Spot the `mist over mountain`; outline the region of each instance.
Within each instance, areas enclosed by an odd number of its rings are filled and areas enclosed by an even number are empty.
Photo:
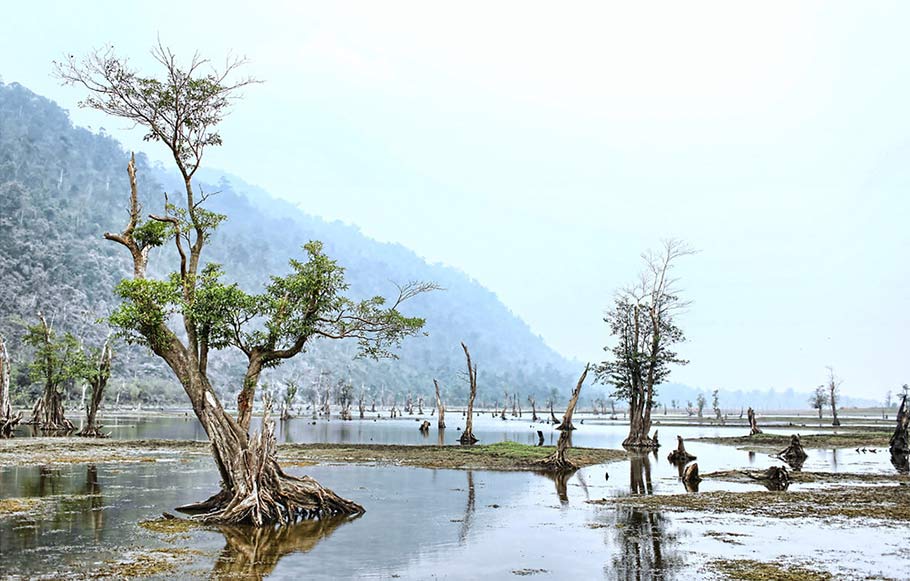
[[[328,254],[345,267],[352,298],[395,294],[397,284],[417,280],[435,281],[445,289],[409,301],[402,311],[426,318],[425,335],[404,340],[397,360],[356,360],[354,343],[318,341],[304,355],[263,378],[272,386],[292,377],[306,387],[317,381],[346,382],[400,402],[408,392],[430,398],[433,378],[439,379],[451,404],[463,401],[467,392],[461,340],[468,344],[479,367],[479,400],[487,405],[503,399],[505,392],[536,396],[541,402],[555,390],[559,400],[565,399],[582,366],[555,352],[487,288],[464,272],[439,264],[431,264],[401,245],[378,242],[363,235],[355,226],[322,220],[238,177],[205,167],[199,174],[199,186],[206,192],[220,192],[210,199],[209,207],[228,216],[203,258],[225,265],[226,277],[250,292],[260,289],[270,275],[288,272],[288,259],[302,257],[301,246],[309,240],[322,240]],[[131,270],[126,252],[101,238],[105,231],[120,231],[125,224],[128,187],[126,172],[127,152],[101,129],[98,133],[73,126],[66,111],[18,84],[0,84],[0,331],[7,339],[16,365],[15,392],[19,404],[29,404],[36,392],[27,375],[28,350],[19,342],[25,327],[40,309],[59,330],[70,331],[95,345],[110,331],[97,321],[110,313],[116,303],[113,286]],[[147,403],[183,402],[182,391],[161,363],[140,348],[119,345],[110,397]],[[142,153],[137,154],[140,197],[146,212],[160,211],[165,191],[178,191],[180,183],[170,168],[150,164]],[[739,391],[721,389],[721,405],[728,407],[751,406],[761,409],[806,407],[807,392]],[[228,351],[213,356],[211,367],[217,388],[228,397],[239,389],[242,356]],[[677,399],[680,406],[711,390],[672,384],[661,386],[658,401],[668,404]],[[149,271],[161,277],[173,263],[174,249],[167,247],[154,251]],[[597,386],[585,392],[584,401],[608,397],[609,388]],[[868,405],[875,402],[844,398],[844,404]]]
[[[466,274],[445,266],[429,264],[401,245],[379,243],[362,235],[355,227],[314,217],[236,178],[208,170],[197,184],[204,192],[218,191],[207,206],[229,217],[208,248],[203,260],[224,264],[227,278],[249,291],[258,291],[271,275],[288,272],[288,259],[303,257],[301,246],[309,240],[323,240],[327,254],[344,266],[352,297],[395,296],[397,283],[419,280],[434,281],[445,289],[412,299],[402,311],[426,318],[425,335],[406,339],[398,352],[399,360],[356,360],[354,342],[319,341],[308,352],[264,379],[273,383],[292,376],[305,386],[322,376],[321,381],[343,381],[402,398],[407,392],[428,396],[436,377],[452,402],[463,400],[466,388],[461,340],[469,345],[480,369],[480,398],[491,403],[505,392],[542,395],[555,388],[568,393],[577,368],[551,349],[488,290]],[[58,329],[71,331],[95,344],[109,331],[94,321],[107,315],[116,303],[112,292],[117,281],[130,272],[124,249],[102,239],[104,231],[119,231],[125,226],[128,183],[125,169],[128,155],[113,138],[73,126],[64,110],[17,84],[0,85],[0,332],[7,336],[18,368],[16,383],[24,389],[29,384],[24,370],[28,355],[19,341],[25,326],[41,309]],[[138,348],[120,347],[113,385],[131,383],[135,396],[148,401],[164,401],[180,392],[162,365]],[[162,192],[178,190],[173,176],[163,167],[152,167],[141,153],[137,158],[141,202],[146,212],[160,211],[164,202]],[[213,358],[211,366],[218,389],[228,395],[239,389],[241,354],[224,351]],[[175,252],[167,247],[153,251],[149,272],[162,277]]]

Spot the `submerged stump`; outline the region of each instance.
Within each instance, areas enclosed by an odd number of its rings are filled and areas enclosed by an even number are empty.
[[[694,460],[698,457],[692,455],[686,451],[683,438],[678,435],[677,438],[678,443],[676,449],[670,452],[668,456],[668,462],[675,464],[685,464]]]
[[[808,456],[801,445],[801,440],[799,434],[793,434],[788,447],[780,451],[776,456],[786,462],[793,470],[800,470]]]

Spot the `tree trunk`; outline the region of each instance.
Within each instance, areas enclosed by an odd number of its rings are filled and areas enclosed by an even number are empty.
[[[837,415],[836,399],[834,389],[832,389],[830,399],[831,402],[832,416],[833,417],[832,426],[837,427],[841,425]]]
[[[440,390],[438,382],[435,378],[434,380],[436,404],[438,411],[438,416],[437,423],[438,429],[442,430],[446,428],[445,419],[445,407],[441,399]]]
[[[212,443],[213,455],[222,477],[222,490],[206,501],[177,509],[205,522],[247,524],[259,527],[271,524],[291,524],[301,519],[324,518],[342,515],[359,515],[365,511],[360,505],[340,497],[308,476],[296,477],[284,473],[276,459],[277,446],[268,404],[264,412],[262,429],[251,437],[228,415],[210,392],[206,391],[206,397],[195,410]]]
[[[762,430],[758,427],[754,411],[750,406],[747,411],[747,415],[750,427],[750,436],[762,433]]]
[[[696,459],[696,456],[690,454],[686,451],[683,438],[681,436],[677,436],[678,444],[676,450],[673,450],[668,456],[668,461],[674,464],[684,464]]]
[[[529,398],[529,402],[531,406],[532,410],[532,421],[536,423],[539,419],[536,413],[536,400],[533,398]]]
[[[889,448],[893,465],[902,473],[906,473],[910,468],[910,409],[908,409],[908,400],[907,396],[902,396],[901,404],[898,410],[895,430],[889,442]]]
[[[477,387],[477,369],[476,364],[472,364],[471,358],[467,346],[462,342],[461,344],[466,357],[470,387],[468,406],[466,413],[466,423],[465,430],[462,434],[459,441],[463,445],[472,445],[478,441],[473,434],[473,408]]]
[[[0,336],[0,437],[10,437],[17,424],[21,421],[22,417],[21,413],[14,415],[11,406],[10,387],[11,365],[10,359],[2,336]]]
[[[86,421],[83,427],[76,435],[85,437],[108,437],[101,430],[102,426],[96,424],[96,415],[104,396],[104,392],[110,376],[113,355],[110,340],[107,340],[103,346],[97,362],[95,371],[90,383],[92,389],[91,398],[86,409]]]
[[[567,457],[567,451],[571,444],[571,427],[562,429],[557,445],[556,451],[544,460],[540,461],[540,465],[547,470],[561,472],[577,470],[578,466]],[[563,418],[562,426],[572,426],[572,417],[579,398],[580,392],[590,367],[587,364],[581,375],[573,392]]]

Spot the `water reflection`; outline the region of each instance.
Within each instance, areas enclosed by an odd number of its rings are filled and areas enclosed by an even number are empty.
[[[260,580],[271,574],[280,560],[288,554],[309,552],[321,541],[331,535],[338,527],[359,517],[340,517],[306,521],[290,526],[256,528],[248,526],[222,526],[218,528],[225,538],[225,546],[216,560],[212,572],[212,577],[227,577]]]
[[[633,494],[653,494],[653,488],[651,476],[651,467],[649,455],[646,453],[632,455],[630,459],[630,492]]]
[[[459,531],[459,542],[463,545],[466,541],[473,521],[475,510],[475,503],[476,499],[475,494],[474,476],[473,471],[467,470],[467,503],[464,516],[462,520],[462,525]]]
[[[632,507],[617,507],[615,514],[615,530],[617,550],[613,556],[611,564],[604,567],[605,576],[609,579],[640,581],[654,579],[669,580],[677,577],[676,572],[683,564],[683,557],[678,553],[679,535],[670,530],[670,521],[663,515],[659,513]]]

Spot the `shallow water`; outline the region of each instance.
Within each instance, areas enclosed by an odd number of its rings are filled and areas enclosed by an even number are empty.
[[[158,547],[191,548],[200,553],[180,565],[178,577],[224,574],[276,578],[474,578],[508,578],[522,571],[544,570],[543,576],[618,579],[688,579],[704,577],[703,563],[717,556],[770,560],[793,553],[797,542],[801,557],[829,557],[837,551],[832,569],[873,574],[883,570],[898,578],[910,576],[905,552],[892,530],[853,523],[848,527],[808,521],[783,521],[721,515],[662,513],[623,507],[593,506],[584,501],[615,495],[683,492],[672,465],[648,455],[617,463],[583,469],[563,482],[533,473],[441,470],[389,466],[325,465],[289,470],[298,474],[304,471],[340,493],[364,504],[367,514],[348,522],[307,523],[289,531],[254,534],[246,528],[195,531],[177,538],[142,530],[136,523],[213,492],[218,478],[208,458],[118,465],[0,468],[0,497],[38,497],[48,499],[45,516],[0,518],[0,573],[31,577],[57,572],[74,574]],[[703,488],[756,489],[754,485],[705,482]],[[717,537],[713,529],[729,530],[732,517],[738,536],[732,538]],[[722,447],[706,444],[699,451],[707,457],[724,457],[709,450]]]
[[[76,574],[157,548],[189,548],[198,552],[169,577],[226,575],[279,578],[489,578],[506,578],[528,573],[543,576],[618,579],[695,579],[708,576],[705,565],[710,559],[736,557],[770,561],[796,554],[826,562],[829,569],[849,576],[882,574],[898,578],[910,577],[907,554],[893,528],[859,522],[827,524],[816,520],[792,521],[693,513],[674,513],[587,504],[585,500],[629,494],[673,494],[686,492],[676,468],[665,460],[677,433],[687,439],[687,450],[696,455],[702,472],[740,468],[762,468],[781,463],[767,455],[691,439],[698,437],[742,434],[743,427],[657,425],[665,446],[656,454],[633,456],[630,460],[582,469],[564,481],[533,473],[442,470],[390,466],[326,465],[288,469],[295,474],[306,472],[334,490],[365,505],[367,514],[350,522],[306,523],[291,530],[254,533],[246,528],[195,531],[177,538],[144,530],[136,523],[209,495],[217,488],[218,476],[209,458],[173,458],[166,452],[156,456],[157,462],[120,465],[0,468],[0,498],[34,497],[47,499],[42,516],[0,518],[0,575],[42,576],[56,571]],[[279,424],[278,439],[282,442],[319,442],[413,444],[440,443],[435,426],[425,438],[412,419],[348,422],[299,419]],[[118,438],[205,439],[195,419],[158,416],[105,418],[106,424]],[[894,473],[886,454],[863,454],[850,450],[811,450],[803,470]],[[516,420],[504,421],[487,416],[475,420],[475,433],[484,444],[507,440],[536,444],[536,429],[543,430],[547,444],[555,443],[559,433],[546,425]],[[619,422],[588,421],[572,433],[574,446],[618,448],[629,427]],[[761,490],[758,484],[707,480],[702,482],[699,490]],[[451,416],[441,442],[451,444],[459,437],[463,418]],[[773,433],[789,434],[788,429],[767,429]],[[734,538],[716,532],[736,530]]]

